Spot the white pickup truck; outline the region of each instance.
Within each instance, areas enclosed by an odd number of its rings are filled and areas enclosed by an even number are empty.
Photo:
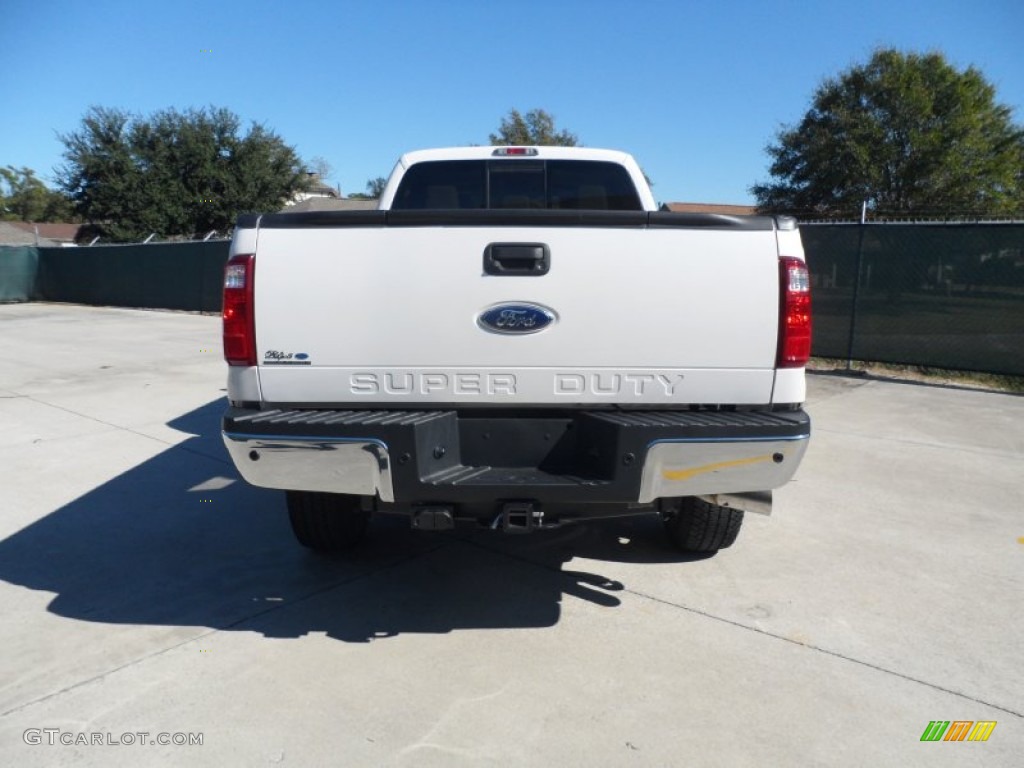
[[[638,514],[660,514],[675,545],[687,552],[713,552],[733,543],[746,511],[771,512],[771,490],[791,480],[807,447],[811,423],[802,408],[810,343],[809,281],[796,224],[783,217],[671,213],[658,209],[637,163],[621,151],[556,147],[473,147],[409,152],[398,161],[376,210],[245,215],[238,222],[225,272],[223,316],[229,406],[223,420],[223,439],[240,474],[253,485],[285,490],[292,528],[301,544],[320,551],[344,550],[362,539],[371,512],[405,514],[416,529],[445,530],[464,518],[504,532],[525,532],[575,521]]]

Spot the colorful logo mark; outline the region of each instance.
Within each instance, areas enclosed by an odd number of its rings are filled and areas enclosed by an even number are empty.
[[[997,724],[997,721],[930,721],[919,741],[987,741]]]

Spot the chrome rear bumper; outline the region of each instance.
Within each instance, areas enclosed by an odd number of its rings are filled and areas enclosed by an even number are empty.
[[[222,437],[233,462],[247,482],[260,487],[378,496],[382,501],[394,502],[394,492],[387,446],[380,441],[343,438],[313,438],[291,439],[234,434],[225,432]]]
[[[655,499],[682,496],[701,496],[711,503],[770,514],[771,496],[759,497],[756,493],[780,487],[791,479],[803,457],[809,440],[809,433],[780,439],[692,440],[665,440],[651,445],[644,464],[639,501],[649,502]]]
[[[248,482],[261,487],[374,496],[388,503],[453,503],[524,499],[555,503],[622,503],[647,506],[662,498],[698,496],[713,504],[767,514],[771,509],[771,491],[791,480],[807,449],[810,421],[803,412],[767,413],[639,412],[581,412],[549,418],[488,418],[451,411],[246,411],[231,408],[225,419],[224,442],[235,465]],[[503,440],[516,443],[506,464],[492,445]]]

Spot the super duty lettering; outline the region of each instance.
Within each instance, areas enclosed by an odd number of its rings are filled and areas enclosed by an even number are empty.
[[[416,393],[427,395],[451,394],[456,395],[503,395],[510,396],[516,394],[516,375],[507,373],[484,374],[476,373],[449,373],[434,372],[384,373],[362,372],[352,374],[350,378],[350,388],[353,395],[410,395]]]
[[[677,388],[684,380],[684,374],[654,374],[640,373],[610,374],[584,374],[562,373],[555,376],[555,393],[561,395],[576,395],[587,394],[611,396],[627,396],[634,395],[641,396],[651,392],[671,398],[675,393]]]

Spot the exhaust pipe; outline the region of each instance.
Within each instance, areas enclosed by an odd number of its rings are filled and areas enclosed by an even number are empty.
[[[699,495],[698,498],[710,504],[769,516],[772,510],[772,490],[751,492]]]

